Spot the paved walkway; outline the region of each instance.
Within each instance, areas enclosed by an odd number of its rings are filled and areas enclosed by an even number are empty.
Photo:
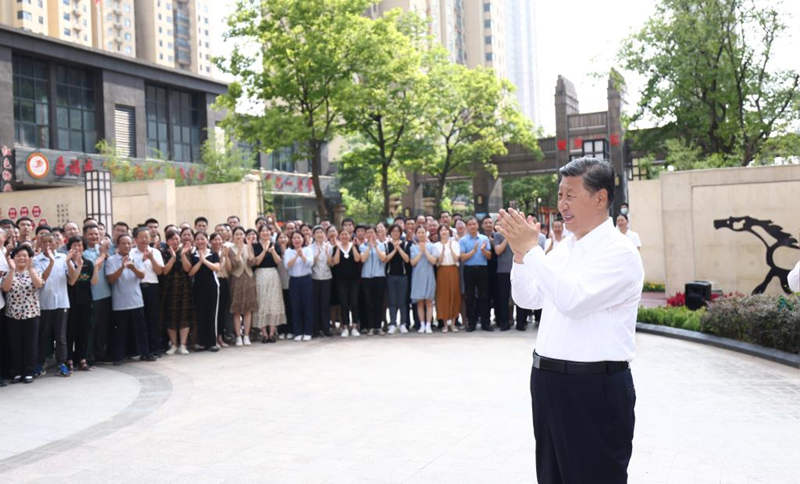
[[[136,363],[79,374],[67,380],[47,376],[32,385],[0,389],[0,451],[0,482],[157,482],[418,483],[519,483],[535,481],[528,390],[530,355],[536,332],[415,335],[259,345],[209,354],[167,357],[154,364]],[[638,336],[639,354],[633,366],[638,398],[636,435],[630,471],[632,483],[791,483],[800,479],[800,371],[723,350],[645,334]]]

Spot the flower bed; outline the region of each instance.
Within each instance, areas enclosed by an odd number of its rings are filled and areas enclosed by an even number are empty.
[[[704,309],[692,311],[679,303],[679,294],[670,298],[671,305],[666,307],[649,308],[639,307],[638,322],[667,326],[701,332],[776,349],[796,354],[800,353],[800,296],[784,296],[727,294],[716,298]]]

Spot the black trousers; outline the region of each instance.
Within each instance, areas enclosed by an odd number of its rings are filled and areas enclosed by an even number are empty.
[[[142,294],[144,304],[143,311],[147,330],[148,346],[151,353],[160,353],[164,351],[160,313],[160,294],[159,285],[154,283],[141,283],[140,287]]]
[[[7,342],[9,337],[7,332],[6,319],[4,311],[0,310],[0,380],[4,379],[9,376],[8,371],[9,367],[8,356],[6,349]]]
[[[53,350],[53,343],[55,340],[55,358],[57,363],[61,364],[66,362],[68,356],[67,345],[67,325],[68,309],[55,309],[53,310],[42,310],[39,329],[39,352],[37,360],[38,364],[44,366],[45,360]]]
[[[491,323],[489,317],[488,294],[488,268],[485,266],[465,266],[464,269],[465,294],[468,318],[469,318],[469,328],[474,329],[479,321],[481,322],[483,329],[488,329]]]
[[[634,410],[636,398],[630,369],[610,374],[588,375],[577,375],[557,373],[533,368],[531,375],[531,390],[537,479],[540,484],[605,483],[614,484],[627,482],[627,468],[631,456],[635,417]]]
[[[124,360],[127,352],[127,336],[132,329],[134,335],[136,351],[139,355],[144,356],[149,355],[149,351],[147,329],[143,309],[142,307],[126,310],[112,311],[113,331],[114,338],[113,351],[113,360],[118,362]]]
[[[359,318],[358,308],[359,306],[359,280],[347,280],[339,279],[337,282],[337,287],[340,305],[341,307],[342,319],[341,323],[343,327],[358,324]]]
[[[501,329],[506,329],[510,328],[511,322],[511,317],[509,303],[510,303],[511,289],[510,273],[497,273],[496,278],[494,303],[495,317],[496,322]]]
[[[217,315],[217,335],[221,335],[232,334],[232,316],[230,312],[231,300],[231,295],[230,286],[228,278],[219,278],[219,299]]]
[[[92,317],[92,342],[90,346],[89,362],[93,363],[96,361],[113,361],[113,324],[111,318],[112,308],[111,297],[93,301]]]
[[[217,317],[218,311],[219,287],[215,284],[204,287],[200,285],[195,285],[193,297],[197,322],[197,344],[207,348],[217,345]]]
[[[19,320],[8,317],[6,321],[8,339],[7,343],[9,352],[9,375],[13,377],[18,375],[25,376],[32,376],[35,367],[37,363],[39,327],[39,317],[35,318]]]
[[[290,277],[290,295],[292,310],[292,320],[294,335],[297,336],[307,335],[311,336],[313,331],[312,296],[312,280],[310,275],[300,277]]]
[[[278,326],[278,334],[287,334],[291,333],[292,329],[292,325],[291,306],[291,302],[288,289],[283,289],[282,292],[285,311],[286,319],[287,323]]]
[[[361,281],[361,296],[364,301],[364,309],[365,313],[360,318],[362,329],[380,329],[382,325],[384,310],[384,301],[386,289],[386,277],[376,277],[374,278],[363,278]]]
[[[326,333],[330,331],[330,303],[332,287],[332,278],[325,280],[312,280],[313,314],[313,334],[317,334],[321,331]]]
[[[71,306],[68,317],[68,341],[69,359],[77,362],[83,359],[88,359],[89,347],[89,339],[91,332],[92,307],[91,304],[79,304],[71,301]]]

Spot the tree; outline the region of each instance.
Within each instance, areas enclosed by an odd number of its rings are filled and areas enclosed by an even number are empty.
[[[521,114],[512,98],[513,86],[509,81],[498,79],[492,70],[480,67],[473,69],[449,61],[442,49],[434,49],[427,58],[427,102],[425,114],[429,151],[420,168],[424,172],[436,178],[435,200],[436,210],[440,210],[447,176],[475,166],[487,166],[491,171],[491,156],[507,154],[505,143],[516,143],[538,152],[530,121]]]
[[[234,45],[230,57],[216,61],[220,69],[236,78],[218,104],[230,112],[223,125],[234,130],[238,138],[263,147],[268,150],[295,145],[310,162],[312,179],[320,218],[328,217],[328,207],[320,182],[323,149],[341,127],[340,105],[336,98],[352,84],[359,52],[357,46],[369,20],[362,15],[373,0],[238,0],[236,10],[228,20],[229,29],[224,37]],[[262,111],[256,116],[238,116],[235,111],[250,100]]]
[[[771,62],[776,41],[786,28],[780,13],[770,5],[756,0],[661,0],[654,15],[648,20],[643,29],[626,40],[620,52],[620,57],[625,68],[645,76],[647,80],[636,117],[647,115],[672,123],[684,144],[698,147],[704,157],[716,154],[736,160],[737,164],[746,165],[756,157],[765,142],[773,132],[779,132],[800,117],[797,104],[800,100],[800,74],[791,70],[781,71],[772,69]]]
[[[207,183],[225,183],[241,181],[243,177],[255,167],[255,154],[247,150],[241,149],[229,138],[219,141],[212,134],[204,143],[201,149],[201,164],[205,167],[203,180]]]
[[[343,116],[350,132],[360,137],[364,142],[348,154],[347,165],[371,173],[373,167],[377,166],[383,204],[381,210],[383,217],[390,216],[390,170],[402,170],[405,160],[415,157],[416,143],[422,120],[425,94],[422,89],[423,73],[421,69],[422,48],[424,41],[424,24],[415,14],[401,14],[398,9],[371,23],[362,38],[359,48],[363,55],[354,83],[342,99]]]
[[[503,190],[504,206],[509,206],[511,200],[515,200],[519,208],[527,212],[532,212],[538,199],[542,199],[542,204],[546,205],[555,203],[557,199],[558,183],[558,178],[556,174],[549,175],[536,175],[521,177],[510,177],[503,180]]]

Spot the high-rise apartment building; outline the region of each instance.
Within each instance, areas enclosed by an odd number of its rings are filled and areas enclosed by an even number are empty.
[[[115,53],[132,57],[136,57],[136,32],[134,0],[102,0],[93,3],[92,10],[92,34],[94,47]]]
[[[538,121],[536,87],[537,89],[536,39],[534,3],[530,0],[507,0],[508,6],[505,25],[506,29],[506,70],[509,79],[517,88],[516,93],[522,112],[535,123]]]
[[[93,39],[91,17],[92,0],[48,0],[48,35],[52,37],[82,45],[88,47],[92,46]]]
[[[48,35],[48,0],[24,0],[19,2],[10,0],[5,0],[0,3],[0,23],[25,30],[40,34]]]
[[[139,57],[162,65],[181,69],[204,75],[211,75],[212,71],[209,29],[209,16],[207,0],[136,0],[137,53]]]
[[[428,19],[428,34],[432,36],[436,41],[444,45],[442,20],[444,12],[442,4],[448,3],[448,0],[383,0],[375,5],[371,6],[366,14],[372,18],[377,18],[389,11],[398,8],[406,11],[413,12],[423,18]],[[449,0],[451,3],[455,0]]]
[[[505,28],[507,4],[505,0],[473,0],[464,2],[464,35],[466,50],[466,64],[470,67],[483,66],[493,68],[499,78],[507,78],[506,51],[506,33]]]

